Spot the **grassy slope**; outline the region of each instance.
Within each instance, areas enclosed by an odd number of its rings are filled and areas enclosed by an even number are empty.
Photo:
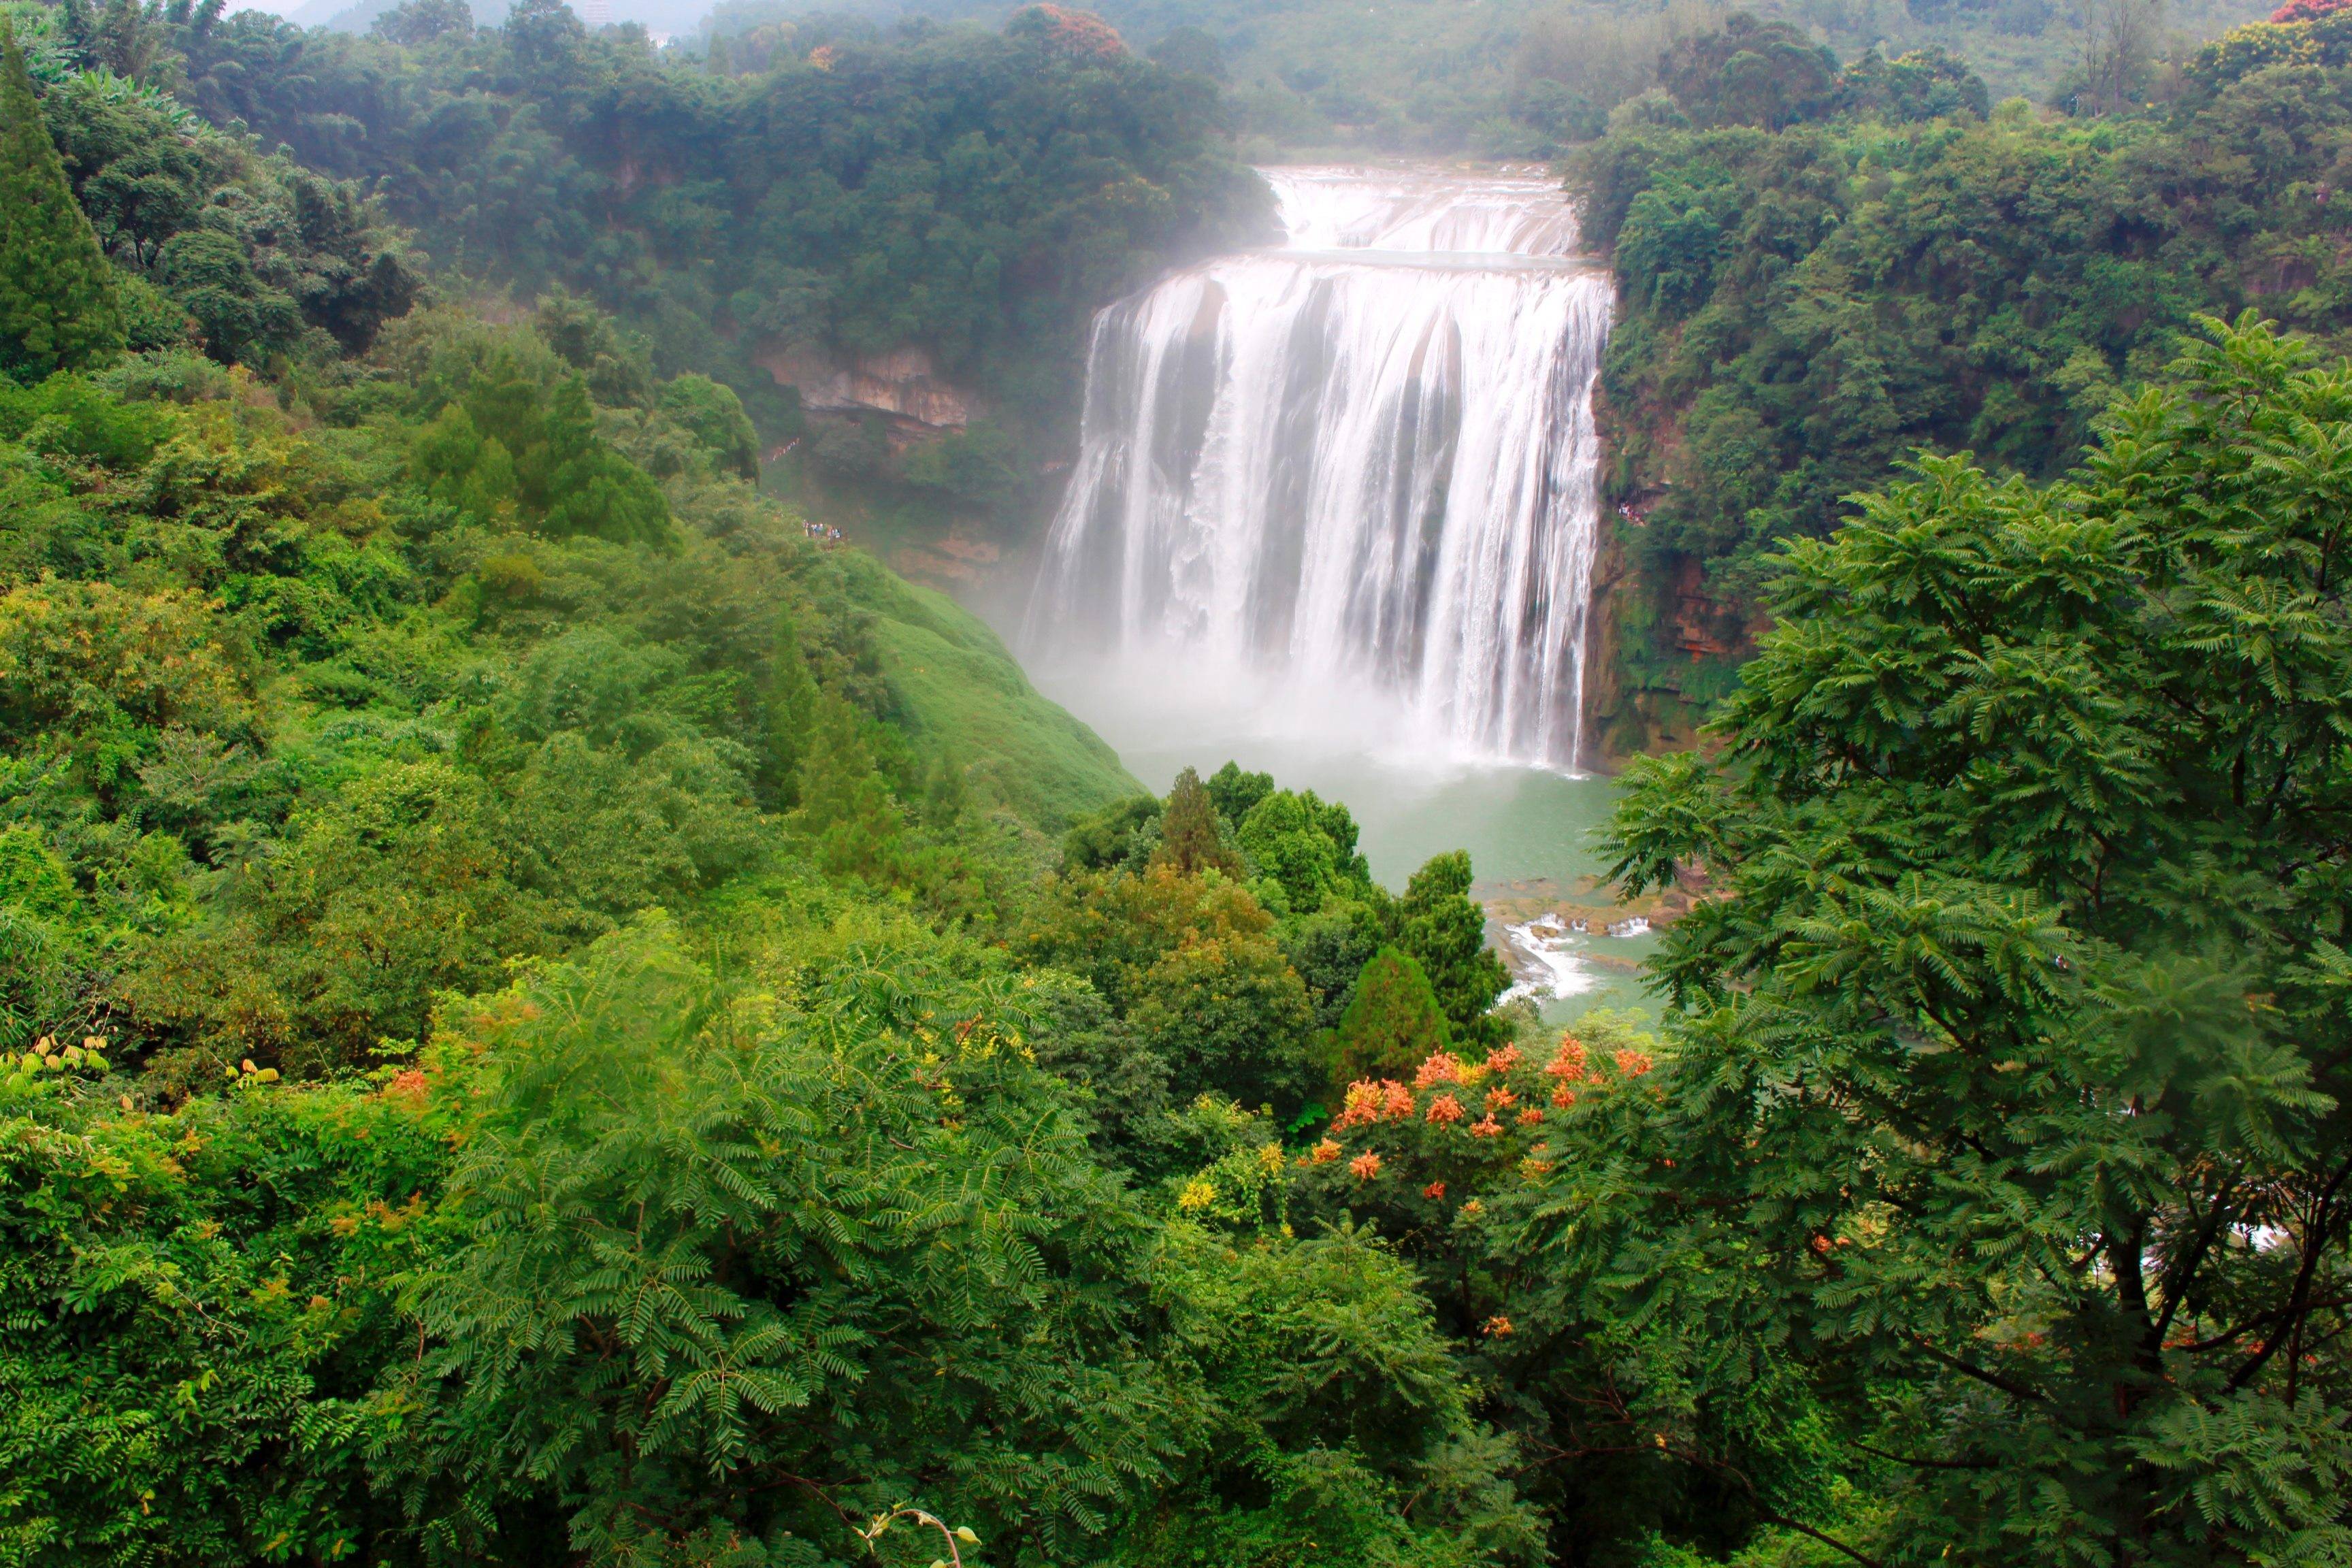
[[[994,632],[945,595],[907,582],[861,552],[845,550],[839,557],[855,603],[874,615],[873,638],[908,726],[919,735],[936,739],[968,765],[971,783],[983,795],[994,795],[1032,824],[1056,832],[1077,816],[1142,790],[1108,745],[1082,722],[1038,693]]]

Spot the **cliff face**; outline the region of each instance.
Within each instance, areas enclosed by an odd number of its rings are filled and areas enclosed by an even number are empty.
[[[1611,398],[1605,384],[1593,404],[1602,452],[1604,509],[1596,562],[1585,689],[1586,766],[1612,772],[1632,755],[1699,745],[1698,727],[1735,679],[1769,620],[1759,609],[1719,594],[1707,581],[1706,563],[1696,555],[1662,549],[1646,534],[1650,512],[1671,496],[1686,456],[1679,411]]]
[[[1699,743],[1697,728],[1736,665],[1748,656],[1760,627],[1739,605],[1709,593],[1701,562],[1675,556],[1667,570],[1645,570],[1633,563],[1626,536],[1644,525],[1638,510],[1622,504],[1605,518],[1594,577],[1594,611],[1588,634],[1585,710],[1586,766],[1611,772],[1627,758],[1643,752],[1686,748]]]
[[[845,363],[814,344],[779,344],[763,351],[755,360],[779,384],[798,387],[803,409],[816,413],[848,414],[877,413],[933,430],[960,430],[983,410],[977,396],[942,378],[927,351],[918,347],[900,348],[885,354],[856,357]]]

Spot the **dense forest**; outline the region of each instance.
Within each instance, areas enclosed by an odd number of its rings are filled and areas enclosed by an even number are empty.
[[[415,274],[438,268],[506,289],[516,310],[554,287],[597,300],[659,374],[704,374],[735,392],[767,452],[787,449],[822,482],[978,516],[1002,516],[1034,495],[1034,458],[1076,415],[1076,367],[1090,310],[1169,258],[1258,231],[1264,196],[1212,133],[1220,115],[1213,84],[1135,58],[1059,14],[1036,11],[1005,29],[815,37],[768,69],[733,74],[667,57],[634,28],[591,34],[556,0],[523,5],[499,28],[478,28],[459,0],[411,0],[362,36],[299,29],[263,13],[202,6],[14,7],[35,77],[63,88],[43,108],[111,258],[164,289],[220,244],[185,231],[336,200],[345,207],[330,237],[281,221],[256,229],[232,291],[240,321],[201,320],[203,342],[254,365],[293,347],[306,321],[361,349],[376,316],[406,302]],[[818,369],[912,344],[976,404],[979,416],[909,453],[871,416],[805,421],[797,385]],[[362,297],[312,306],[293,274],[306,268]]]
[[[1654,963],[1663,1015],[1590,1013],[1563,1033],[1507,992],[1459,851],[1383,887],[1346,805],[1213,757],[1146,790],[960,606],[833,540],[762,482],[771,451],[814,430],[764,362],[782,342],[846,354],[919,345],[999,401],[1006,426],[873,458],[866,478],[956,507],[1007,505],[1021,450],[1076,406],[1071,355],[1087,313],[1139,278],[1263,224],[1213,72],[1132,55],[1101,21],[1041,5],[1002,27],[769,34],[689,57],[538,3],[483,27],[456,0],[407,0],[359,38],[187,5],[11,1],[0,26],[0,1563],[14,1564],[1196,1564],[1198,1568],[2352,1563],[2347,1056],[2351,662],[2341,584],[2352,416],[2332,216],[2352,26],[2324,17],[2240,30],[2192,59],[2177,94],[2063,114],[2002,104],[1951,54],[1836,55],[1775,22],[1735,17],[1672,40],[1570,167],[1623,290],[1606,384],[1626,566],[1660,588],[1621,617],[1627,689],[1720,700],[1710,746],[1633,763],[1608,839],[1622,885],[1698,893]],[[1693,576],[1747,662],[1680,657],[1673,586]]]
[[[1981,82],[1948,56],[1837,58],[1780,26],[1746,21],[1677,47],[1661,61],[1662,84],[1613,110],[1606,134],[1575,150],[1571,179],[1586,198],[1588,237],[1612,256],[1622,301],[1603,377],[1618,542],[1643,591],[1626,595],[1616,644],[1627,750],[1683,703],[1702,707],[1727,693],[1762,613],[1779,541],[1826,533],[1849,513],[1844,498],[1881,482],[1892,464],[1917,449],[1972,452],[1996,471],[2046,481],[2072,469],[2108,406],[2155,380],[2208,315],[2230,320],[2248,308],[2336,352],[2352,326],[2340,200],[2352,80],[2352,18],[2337,12],[2298,23],[2251,25],[2207,46],[2187,61],[2170,101],[2134,110],[2159,63],[2144,58],[2116,90],[2128,111],[2050,115],[2019,100],[1990,107]],[[1771,72],[1741,69],[1739,55],[1775,61]]]
[[[1374,153],[1544,158],[1600,134],[1612,106],[1655,84],[1659,56],[1683,39],[1718,30],[1736,8],[1723,0],[1108,0],[1094,8],[1160,62],[1223,82],[1231,121],[1253,158]],[[1768,0],[1741,8],[1784,24],[1843,58],[1935,50],[1967,59],[2000,99],[2014,95],[2078,108],[2119,58],[2147,66],[2144,99],[2168,100],[2178,91],[2183,67],[2204,41],[2269,11],[2256,0]],[[700,55],[716,36],[725,59],[747,37],[756,58],[789,36],[803,49],[838,33],[846,16],[880,26],[964,18],[995,25],[1008,10],[1003,0],[723,0],[674,47]],[[667,0],[621,0],[620,13],[666,14]],[[345,15],[356,24],[385,0],[365,0]]]

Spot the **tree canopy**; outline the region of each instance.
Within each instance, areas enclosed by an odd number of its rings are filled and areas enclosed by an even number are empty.
[[[1643,763],[1613,830],[1634,886],[1704,863],[1723,895],[1673,931],[1660,965],[1679,1013],[1654,1101],[1624,1125],[1625,1184],[1570,1177],[1528,1211],[1548,1244],[1679,1325],[1687,1376],[1731,1401],[1790,1374],[1881,1511],[1854,1522],[1890,1547],[1968,1560],[2330,1561],[2345,1550],[2339,1334],[2346,1229],[2341,805],[2340,435],[2352,413],[2352,375],[2248,318],[2193,347],[2172,384],[2114,408],[2079,478],[2038,489],[1952,459],[1924,459],[1830,540],[1792,544],[1770,578],[1777,621],[1722,716],[1723,753]],[[1759,1485],[1757,1507],[1801,1518],[1788,1492]]]
[[[121,349],[125,338],[111,280],[89,223],[74,197],[34,96],[22,51],[7,19],[0,16],[0,372],[37,379],[57,369],[79,369]]]

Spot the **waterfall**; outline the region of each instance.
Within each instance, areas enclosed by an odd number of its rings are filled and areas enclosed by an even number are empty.
[[[1606,274],[1573,258],[1573,211],[1557,188],[1537,177],[1337,168],[1267,168],[1288,238],[1284,246],[1191,267],[1101,311],[1093,324],[1077,462],[1049,534],[1024,635],[1039,652],[1101,650],[1142,662],[1247,672],[1307,704],[1370,689],[1396,705],[1408,744],[1454,758],[1500,758],[1574,771],[1581,761],[1584,667],[1599,501],[1591,392],[1611,316]]]

